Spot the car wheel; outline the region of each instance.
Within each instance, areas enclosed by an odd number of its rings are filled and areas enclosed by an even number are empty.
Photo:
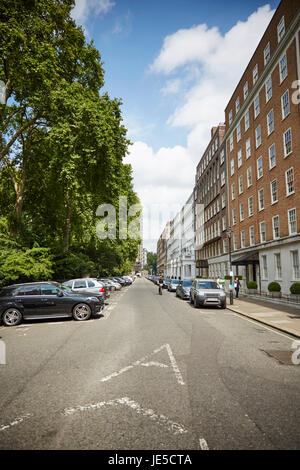
[[[80,321],[84,321],[89,319],[91,316],[91,310],[90,306],[84,303],[78,303],[73,309],[73,316],[74,320]]]
[[[191,295],[189,301],[191,305],[193,305],[193,301]]]
[[[15,326],[21,323],[21,322],[23,318],[22,314],[18,309],[12,308],[8,308],[4,313],[2,317],[2,320],[5,326]]]
[[[194,300],[194,307],[197,308],[199,307],[199,304],[197,300],[197,297],[195,297]]]
[[[222,303],[221,306],[222,309],[226,309],[227,305],[226,306],[226,302],[224,303]]]

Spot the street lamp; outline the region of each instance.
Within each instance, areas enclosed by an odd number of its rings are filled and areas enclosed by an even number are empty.
[[[227,230],[228,241],[229,249],[229,260],[230,278],[230,284],[229,288],[230,296],[230,305],[233,305],[233,273],[232,268],[231,249],[231,241],[232,231],[230,227]]]

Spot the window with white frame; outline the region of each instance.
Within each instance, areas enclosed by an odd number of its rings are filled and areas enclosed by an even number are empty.
[[[231,109],[229,112],[229,124],[231,124],[233,120],[233,113]]]
[[[230,151],[232,151],[234,146],[233,143],[233,134],[231,134],[229,139],[230,145]]]
[[[278,44],[281,41],[285,33],[285,21],[284,16],[283,16],[280,21],[278,25],[277,26],[277,30]]]
[[[260,239],[261,243],[264,243],[266,240],[266,224],[265,222],[261,222],[260,225]]]
[[[285,119],[290,113],[290,107],[289,94],[289,90],[287,90],[281,98],[282,114],[282,119]]]
[[[224,209],[226,205],[226,195],[224,192],[221,197],[221,201],[222,209]]]
[[[260,102],[259,93],[254,99],[254,118],[256,118],[260,113]]]
[[[289,156],[292,152],[292,132],[290,127],[283,135],[284,145],[284,157],[285,157]]]
[[[221,187],[225,185],[225,172],[224,170],[221,174]]]
[[[253,70],[253,85],[257,82],[258,78],[258,65],[256,64]]]
[[[240,168],[242,164],[242,151],[241,148],[238,152],[237,156],[238,168]]]
[[[241,203],[240,206],[240,221],[243,221],[244,219],[244,203]]]
[[[235,169],[234,161],[234,158],[232,158],[231,161],[231,177],[234,173]]]
[[[299,254],[298,250],[294,250],[292,251],[291,252],[292,270],[292,274],[293,280],[296,280],[300,278],[300,271],[299,258]]]
[[[245,231],[241,231],[241,248],[245,248]]]
[[[268,135],[270,135],[274,130],[274,114],[273,109],[268,113],[267,118],[267,127]]]
[[[237,141],[238,143],[241,139],[241,128],[240,121],[238,125],[237,124],[236,133]]]
[[[287,77],[288,73],[287,62],[287,58],[286,54],[284,54],[279,61],[279,66],[280,78],[280,82],[281,84],[286,77]]]
[[[250,120],[249,109],[248,109],[245,114],[244,118],[245,122],[245,132],[249,129],[250,125]]]
[[[221,166],[224,162],[225,160],[225,152],[223,148],[220,153],[220,164]]]
[[[237,236],[235,233],[233,236],[233,249],[236,250],[237,250]]]
[[[264,65],[266,65],[269,61],[271,56],[270,51],[270,43],[269,41],[264,50]]]
[[[286,195],[289,196],[293,194],[294,194],[295,190],[294,171],[293,167],[292,167],[285,172],[286,178]]]
[[[242,194],[243,192],[243,176],[241,176],[243,175],[239,176],[238,182],[239,184],[239,194]]]
[[[271,169],[275,167],[276,165],[276,155],[275,144],[272,144],[269,148],[269,168]]]
[[[240,108],[240,100],[239,96],[236,100],[235,105],[236,110],[236,114],[239,112]]]
[[[257,179],[260,179],[263,175],[263,160],[261,155],[257,160]]]
[[[246,82],[243,88],[244,101],[247,99],[248,95],[248,82]]]
[[[249,188],[252,184],[252,167],[249,167],[247,170],[247,187]]]
[[[280,253],[276,253],[274,254],[275,266],[275,279],[277,280],[281,280],[282,276],[282,272],[281,257]]]
[[[261,144],[261,125],[260,125],[256,128],[255,132],[256,144],[256,148],[258,148]]]
[[[222,218],[222,231],[225,231],[227,227],[226,220],[226,216],[225,216],[223,217]]]
[[[278,202],[278,194],[277,181],[275,178],[270,184],[271,200],[271,204]]]
[[[268,278],[267,260],[267,257],[268,256],[264,255],[261,257],[262,261],[262,279],[267,280]]]
[[[232,183],[231,188],[231,199],[234,200],[235,200],[235,183]]]
[[[254,213],[254,209],[253,196],[250,196],[248,199],[248,213],[249,217],[252,217]]]
[[[292,235],[296,234],[297,232],[297,223],[296,214],[296,210],[295,208],[288,210],[288,218],[289,234]]]
[[[254,226],[251,226],[249,229],[249,236],[250,246],[253,246],[255,243],[255,233]]]
[[[236,213],[236,209],[234,207],[232,210],[232,225],[235,225],[237,221]]]
[[[277,215],[272,218],[273,235],[273,239],[277,239],[280,238],[280,233],[279,220],[279,216]]]
[[[249,137],[246,142],[246,159],[248,159],[251,155],[251,141]]]
[[[267,79],[265,85],[266,98],[266,102],[268,102],[272,97],[272,81],[271,74]]]
[[[258,207],[259,211],[263,210],[264,208],[264,189],[260,189],[258,192]]]

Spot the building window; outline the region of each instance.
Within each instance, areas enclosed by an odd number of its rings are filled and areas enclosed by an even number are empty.
[[[238,183],[239,181],[239,194],[242,194],[243,192],[243,176],[241,176],[243,175],[239,176]]]
[[[275,179],[270,183],[271,197],[271,204],[278,202],[278,195],[277,184],[277,180]]]
[[[243,221],[244,219],[244,203],[241,203],[240,206],[240,221]]]
[[[290,107],[289,94],[289,90],[287,90],[284,94],[281,99],[282,111],[282,119],[285,119],[290,113]]]
[[[253,246],[255,243],[255,237],[254,226],[251,226],[249,230],[249,236],[250,242],[250,246]]]
[[[263,210],[264,208],[264,189],[260,189],[258,192],[258,207],[259,211]]]
[[[231,109],[229,112],[229,124],[231,124],[233,119],[233,113]]]
[[[241,231],[241,248],[245,248],[245,231]]]
[[[268,135],[270,135],[274,130],[274,114],[273,109],[268,113],[267,118],[267,125]]]
[[[286,195],[288,196],[294,194],[295,190],[294,179],[294,171],[293,167],[292,167],[285,172],[286,178]]]
[[[236,100],[235,104],[236,110],[236,115],[239,111],[240,109],[240,100],[239,96]]]
[[[263,175],[263,160],[261,155],[257,160],[257,179],[260,179]]]
[[[288,74],[287,61],[287,57],[285,53],[280,60],[279,63],[280,81],[281,84],[285,78],[286,78]]]
[[[276,159],[275,144],[271,144],[273,145],[269,147],[269,168],[271,169],[275,167],[276,165]]]
[[[267,261],[267,256],[265,255],[263,255],[261,259],[262,259],[262,278],[265,280],[269,279],[268,278]]]
[[[254,118],[256,118],[260,113],[260,102],[259,95],[257,95],[254,100]]]
[[[296,280],[300,278],[300,272],[299,259],[299,255],[298,250],[294,250],[296,251],[291,251],[292,264],[292,268],[293,272],[292,275],[294,280]]]
[[[237,221],[236,214],[236,210],[234,207],[232,210],[232,225],[235,225]]]
[[[265,222],[261,222],[260,225],[260,239],[261,243],[264,243],[266,240],[266,226]]]
[[[236,250],[237,250],[237,236],[235,233],[233,236],[233,249]]]
[[[230,151],[232,151],[234,146],[233,143],[233,134],[231,134],[230,137]]]
[[[231,161],[231,176],[234,174],[235,170],[234,162],[234,158],[232,158]]]
[[[296,213],[296,209],[294,208],[295,209],[290,209],[288,212],[288,216],[289,234],[292,235],[293,235],[297,233],[297,226]]]
[[[246,159],[248,159],[251,155],[251,142],[249,137],[246,142]]]
[[[252,184],[252,167],[249,167],[247,170],[247,187],[249,188]]]
[[[249,217],[253,216],[254,211],[253,196],[252,196],[248,198],[248,213]]]
[[[268,65],[267,64],[269,61],[271,56],[270,51],[270,43],[268,43],[265,48],[264,51],[264,65]]]
[[[284,140],[284,156],[286,157],[292,153],[292,133],[291,128],[285,132],[283,136]]]
[[[249,110],[249,108],[246,112],[244,117],[245,121],[245,132],[249,129],[250,125],[250,121]]]
[[[271,75],[267,78],[265,86],[266,96],[266,102],[268,102],[272,97],[272,80]]]
[[[226,205],[226,200],[225,193],[223,193],[221,197],[221,201],[222,209],[224,209]]]
[[[256,64],[253,70],[253,85],[257,82],[258,78],[258,65]]]
[[[238,153],[237,157],[238,163],[238,168],[240,168],[242,164],[242,150],[239,150]]]
[[[275,255],[274,253],[275,261],[275,278],[276,280],[280,280],[282,277],[282,270],[281,261],[281,257],[280,253],[276,253]]]
[[[225,231],[227,227],[226,220],[226,216],[225,216],[223,217],[222,218],[222,231]]]
[[[244,100],[245,101],[247,99],[248,95],[248,82],[246,82],[243,88]]]
[[[232,200],[235,200],[235,183],[232,183],[231,188],[231,194]]]
[[[280,236],[279,220],[279,216],[277,215],[272,218],[273,234],[273,239],[278,239]]]
[[[238,143],[241,139],[241,127],[240,123],[239,123],[236,130],[237,136],[237,141]]]
[[[283,16],[280,21],[277,27],[278,43],[281,41],[285,33],[285,21],[284,16]]]
[[[225,159],[225,152],[223,148],[222,151],[220,153],[220,165],[222,165],[224,163]]]
[[[255,132],[256,142],[256,148],[258,148],[261,144],[261,127],[260,125],[256,128]]]

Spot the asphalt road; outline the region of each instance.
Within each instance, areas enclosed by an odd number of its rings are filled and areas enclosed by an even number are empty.
[[[291,351],[293,339],[287,335],[274,331],[227,310],[215,309],[197,309],[164,290],[160,297],[156,287],[147,280],[137,279],[133,285],[113,294],[102,316],[82,323],[71,320],[33,321],[11,328],[0,328],[0,338],[6,344],[6,365],[0,365],[0,449],[114,449],[118,450],[265,449],[300,449],[300,366],[281,364],[264,351],[274,350]]]

